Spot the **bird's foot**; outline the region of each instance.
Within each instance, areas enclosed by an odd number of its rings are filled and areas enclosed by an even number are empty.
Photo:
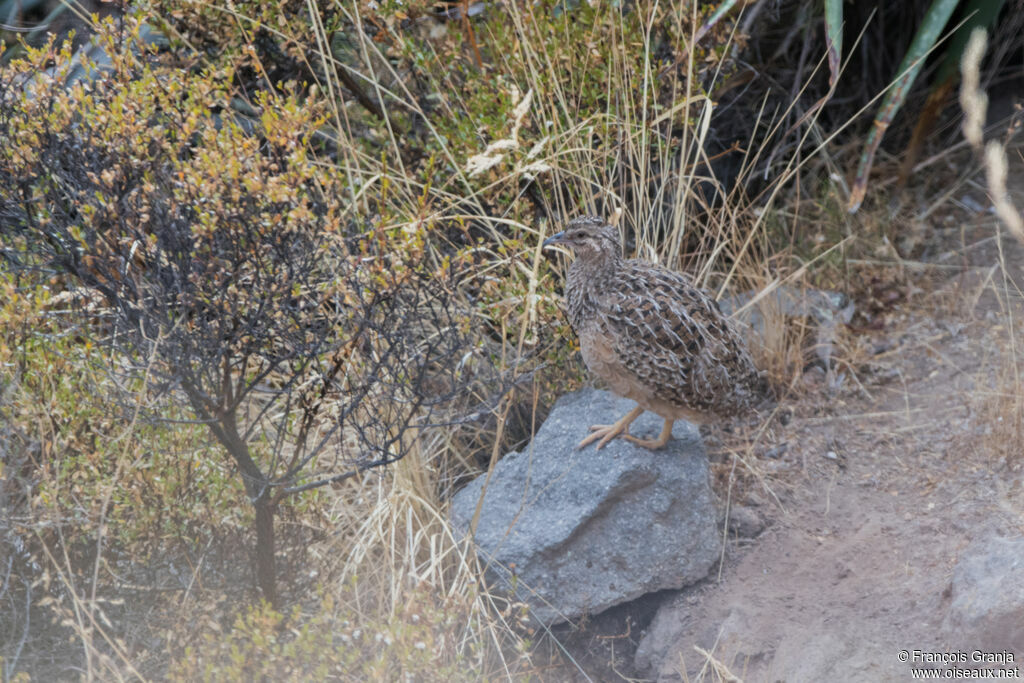
[[[643,411],[643,407],[637,406],[613,425],[596,425],[589,427],[594,433],[582,440],[577,446],[577,450],[581,449],[598,439],[601,439],[597,446],[598,451],[611,440],[620,435],[628,435],[628,427]]]
[[[665,446],[671,438],[674,420],[666,419],[663,425],[661,433],[657,439],[641,439],[628,434],[622,436],[632,443],[648,449],[655,450],[659,449]]]
[[[577,446],[577,450],[581,449],[585,447],[596,440],[600,439],[596,447],[598,451],[611,440],[619,436],[629,439],[633,438],[628,432],[628,425],[621,424],[621,421],[612,425],[593,425],[589,428],[593,433],[582,440]]]

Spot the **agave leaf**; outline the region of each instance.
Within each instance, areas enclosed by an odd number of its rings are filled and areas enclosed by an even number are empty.
[[[969,0],[962,14],[967,17],[955,30],[944,59],[935,79],[935,83],[921,112],[906,151],[901,165],[897,188],[902,189],[908,181],[919,156],[924,141],[932,130],[942,108],[948,104],[950,95],[959,76],[959,69],[964,50],[971,33],[977,27],[988,29],[994,22],[1004,4],[1004,0]]]
[[[866,141],[854,180],[848,206],[849,213],[856,213],[862,203],[866,190],[867,182],[874,156],[885,132],[904,101],[907,93],[920,71],[926,57],[934,47],[942,30],[946,25],[959,0],[934,0],[927,12],[900,66],[899,75],[889,88]]]
[[[825,0],[825,14],[824,12],[827,55],[830,72],[829,82],[830,86],[829,98],[834,91],[839,75],[842,52],[843,34],[842,30],[843,18],[842,0]],[[815,105],[816,109],[821,105]]]

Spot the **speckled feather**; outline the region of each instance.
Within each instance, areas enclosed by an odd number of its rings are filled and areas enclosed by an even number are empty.
[[[750,412],[763,398],[763,382],[741,337],[721,312],[716,302],[682,275],[639,259],[625,260],[620,257],[617,231],[599,218],[585,217],[570,222],[569,226],[590,226],[597,236],[595,249],[578,249],[577,258],[571,265],[566,286],[567,311],[571,324],[580,337],[585,359],[590,369],[608,382],[615,391],[666,417],[723,418]]]

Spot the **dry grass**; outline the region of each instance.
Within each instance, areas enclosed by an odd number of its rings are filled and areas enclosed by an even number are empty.
[[[353,484],[336,501],[328,518],[328,525],[338,531],[334,538],[317,550],[338,563],[337,584],[341,591],[338,601],[339,612],[357,628],[372,629],[375,624],[409,620],[414,604],[424,609],[425,603],[452,611],[433,641],[438,660],[485,678],[512,678],[524,670],[526,647],[522,635],[513,628],[516,615],[505,600],[489,595],[478,579],[481,569],[469,544],[454,535],[437,492],[444,488],[436,473],[440,472],[422,455],[427,452],[443,454],[443,443],[426,443],[396,465],[389,474]],[[401,658],[395,658],[393,674],[423,674],[415,671],[401,671]]]

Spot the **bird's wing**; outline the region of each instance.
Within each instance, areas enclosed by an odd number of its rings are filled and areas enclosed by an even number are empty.
[[[621,286],[602,297],[603,318],[622,365],[659,398],[682,406],[714,412],[730,412],[758,375],[746,347],[712,298],[678,274],[640,261],[628,261],[625,266]]]

